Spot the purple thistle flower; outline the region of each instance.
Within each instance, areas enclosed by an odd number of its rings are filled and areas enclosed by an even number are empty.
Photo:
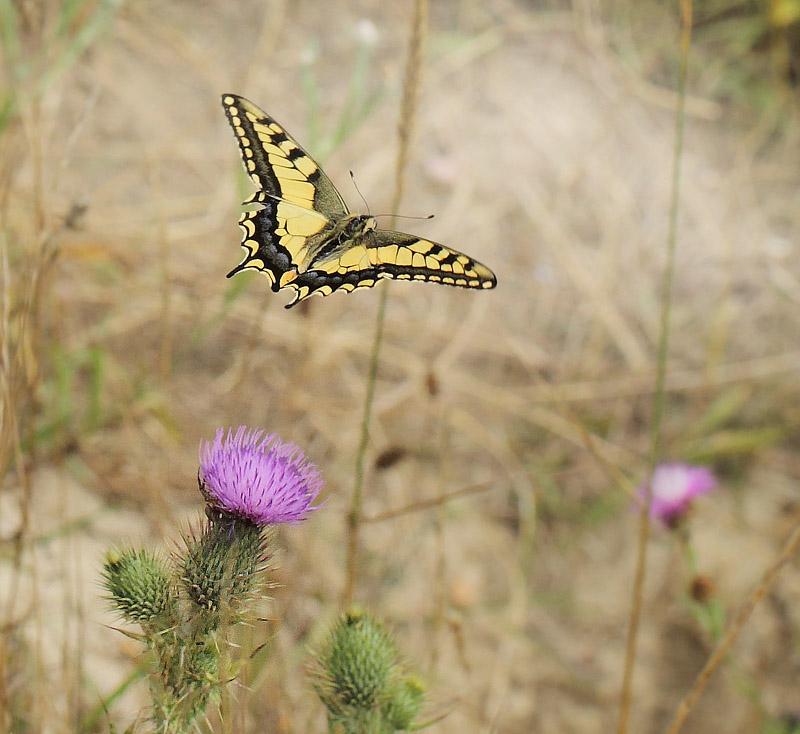
[[[311,504],[318,495],[324,483],[317,469],[293,443],[283,441],[273,433],[265,436],[262,430],[250,430],[241,425],[234,435],[229,428],[226,436],[223,428],[218,430],[213,443],[201,441],[199,450],[200,466],[198,476],[201,490],[210,507],[226,514],[247,520],[258,526],[298,522],[304,520],[318,508]]]
[[[716,480],[710,469],[681,463],[670,463],[657,466],[653,474],[651,484],[652,499],[650,511],[651,517],[659,519],[671,528],[686,514],[694,497],[711,491],[716,485]],[[645,502],[647,497],[647,488],[644,486],[639,488],[637,495],[639,502]]]

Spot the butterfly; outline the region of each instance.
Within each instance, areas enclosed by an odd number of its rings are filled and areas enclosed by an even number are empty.
[[[236,136],[245,168],[258,190],[242,204],[247,207],[238,221],[243,233],[242,245],[246,252],[244,259],[227,277],[249,268],[261,271],[268,277],[275,292],[285,288],[295,289],[294,299],[285,308],[290,308],[312,295],[326,296],[338,290],[349,292],[373,286],[382,278],[428,281],[467,288],[488,289],[496,287],[496,277],[490,269],[465,254],[414,235],[378,229],[374,216],[351,214],[339,193],[321,168],[275,120],[245,98],[232,94],[224,94],[221,99],[224,110]]]

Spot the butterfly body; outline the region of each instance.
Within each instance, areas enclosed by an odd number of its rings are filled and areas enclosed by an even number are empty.
[[[378,229],[373,216],[351,214],[337,190],[313,159],[265,112],[245,99],[231,94],[222,96],[222,103],[238,141],[245,168],[259,190],[243,203],[248,207],[238,220],[243,233],[244,260],[229,273],[229,277],[245,269],[258,269],[269,278],[274,292],[288,286],[295,290],[295,297],[287,308],[312,295],[328,295],[337,290],[351,291],[373,286],[382,278],[430,281],[467,288],[486,289],[495,287],[496,279],[491,270],[464,254],[414,235]]]

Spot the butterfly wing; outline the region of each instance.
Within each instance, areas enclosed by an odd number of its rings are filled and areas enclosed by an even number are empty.
[[[467,255],[431,241],[408,234],[383,230],[372,230],[342,251],[325,259],[314,261],[306,272],[300,274],[287,284],[296,291],[295,298],[287,308],[312,295],[328,295],[337,290],[351,291],[374,286],[382,278],[436,282],[453,286],[477,289],[490,289],[496,287],[496,277],[490,269]]]
[[[238,142],[244,166],[259,190],[243,204],[253,206],[242,213],[239,223],[243,233],[242,245],[246,252],[244,259],[227,277],[248,268],[260,270],[269,278],[273,290],[277,291],[304,269],[310,242],[324,240],[326,231],[332,228],[333,222],[347,215],[347,209],[337,190],[316,163],[285,131],[274,119],[248,100],[233,94],[224,94],[222,104]]]
[[[465,254],[445,246],[410,234],[384,230],[376,230],[373,234],[374,246],[368,249],[369,256],[384,277],[437,282],[453,286],[476,289],[490,289],[496,287],[496,276],[489,268]]]
[[[245,206],[250,205],[255,208],[243,211],[238,223],[243,232],[242,245],[246,251],[243,261],[229,273],[228,278],[245,269],[255,269],[261,271],[269,278],[272,290],[276,292],[287,285],[305,269],[312,243],[325,240],[332,225],[332,221],[319,212],[299,206],[259,191],[244,202]]]
[[[273,118],[248,100],[233,94],[224,94],[221,99],[224,110],[238,141],[244,167],[259,190],[302,207],[316,210],[331,219],[337,219],[348,213],[347,207],[331,182],[314,160]]]

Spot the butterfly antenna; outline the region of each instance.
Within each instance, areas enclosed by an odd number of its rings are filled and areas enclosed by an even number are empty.
[[[362,200],[365,205],[366,210],[368,215],[370,214],[369,206],[365,198],[361,192],[356,182],[354,174],[351,169],[349,172],[354,186],[358,194]]]
[[[424,220],[429,220],[434,218],[435,214],[430,214],[426,216],[400,215],[401,214],[377,214],[372,216],[376,217],[394,217],[403,219]]]

